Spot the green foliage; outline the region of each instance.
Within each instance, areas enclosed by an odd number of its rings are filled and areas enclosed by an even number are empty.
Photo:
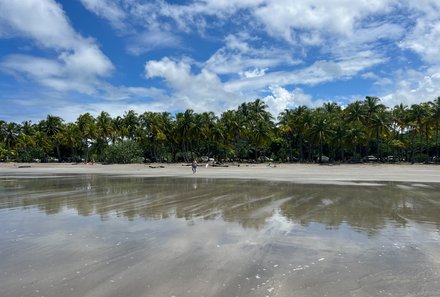
[[[402,104],[389,108],[380,103],[380,98],[368,96],[363,100],[356,100],[345,106],[327,102],[318,107],[297,106],[283,111],[275,118],[268,110],[268,105],[259,99],[241,104],[235,109],[228,110],[217,116],[212,112],[196,112],[190,109],[172,115],[167,112],[136,111],[130,110],[123,115],[113,118],[103,110],[96,118],[88,113],[80,115],[74,123],[66,123],[59,117],[51,115],[35,124],[28,120],[19,124],[0,120],[0,161],[31,161],[35,159],[44,159],[100,161],[112,163],[126,163],[141,162],[145,159],[154,162],[168,162],[190,161],[203,155],[218,160],[245,160],[257,162],[269,158],[281,161],[316,162],[316,156],[327,156],[336,161],[353,161],[371,155],[381,158],[391,155],[413,162],[430,160],[440,155],[440,97],[433,101],[416,104],[409,107]]]
[[[32,146],[32,147],[21,148],[17,149],[17,162],[36,162],[37,160],[44,161],[45,157],[45,153],[43,149],[40,147],[36,146]]]
[[[144,159],[143,156],[143,152],[139,144],[133,141],[125,141],[121,142],[108,146],[104,151],[104,159],[103,157],[104,162],[109,163],[127,164],[134,163],[142,163]]]

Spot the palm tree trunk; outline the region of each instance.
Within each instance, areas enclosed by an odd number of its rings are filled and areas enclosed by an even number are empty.
[[[411,163],[414,163],[414,134],[416,133],[411,133],[414,131],[410,131],[410,142],[411,150],[410,157]]]
[[[56,146],[57,155],[59,163],[61,160],[61,158],[60,147],[58,143]]]
[[[439,131],[439,127],[437,124],[436,129],[436,134],[435,149],[436,147],[435,151],[435,155],[437,159],[439,155],[438,147]]]

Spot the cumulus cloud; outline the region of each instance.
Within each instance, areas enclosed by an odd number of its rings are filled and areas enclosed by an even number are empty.
[[[382,99],[385,104],[389,106],[394,106],[401,103],[408,105],[424,102],[429,100],[433,100],[439,96],[440,96],[440,66],[435,66],[423,71],[411,70],[407,70],[399,71],[395,73],[396,78],[394,82],[396,86],[388,90],[388,92],[384,92]]]
[[[272,85],[309,85],[311,86],[326,82],[338,80],[348,79],[371,67],[384,62],[384,58],[372,52],[367,51],[358,53],[354,56],[345,57],[337,61],[319,60],[306,67],[290,71],[276,71],[267,73],[263,76],[250,77],[237,80],[230,81],[225,84],[225,88],[232,92],[237,92],[252,89],[260,89]]]
[[[198,111],[207,110],[220,111],[237,106],[240,102],[263,98],[275,113],[289,106],[304,104],[309,106],[320,105],[321,101],[302,91],[307,85],[308,90],[325,83],[363,78],[384,102],[391,105],[400,100],[411,104],[436,97],[439,93],[440,59],[440,2],[436,0],[332,0],[203,0],[199,1],[79,0],[86,9],[108,22],[125,44],[126,51],[133,55],[152,55],[144,64],[146,83],[157,87],[113,86],[107,79],[116,69],[98,45],[98,41],[76,32],[62,8],[55,0],[26,0],[18,1],[0,0],[0,38],[20,38],[30,41],[27,46],[37,47],[43,52],[40,56],[22,51],[0,58],[0,69],[17,77],[24,77],[57,92],[74,91],[109,100],[109,108],[120,108],[119,101],[124,100],[141,107],[140,98],[148,98],[150,107],[165,110],[192,108]],[[202,53],[197,51],[198,42],[209,45]],[[164,54],[158,50],[173,47],[173,55],[170,50]],[[412,65],[403,61],[411,53]],[[421,58],[417,61],[413,59],[412,54]],[[382,63],[387,67],[378,71]]]
[[[83,37],[72,28],[61,7],[52,0],[40,0],[12,1],[0,0],[0,31],[9,30],[11,36],[23,37],[31,40],[44,49],[53,50],[57,53],[57,57],[53,59],[26,55],[10,55],[3,58],[0,65],[4,70],[17,75],[24,75],[43,85],[60,91],[71,90],[88,93],[92,93],[99,81],[99,77],[108,76],[114,69],[112,63],[102,52],[96,44],[93,39]]]
[[[60,50],[74,47],[77,43],[83,40],[72,28],[62,9],[55,1],[49,0],[40,0],[42,1],[32,0],[16,1],[0,0],[0,32],[8,31],[11,36],[19,36],[32,39],[41,46]]]
[[[343,0],[328,1],[324,0],[301,0],[293,2],[286,0],[275,0],[254,8],[253,13],[265,26],[268,33],[276,37],[280,37],[292,43],[301,40],[315,40],[319,41],[322,38],[318,35],[333,34],[344,36],[353,36],[356,28],[365,17],[377,14],[381,15],[390,10],[396,1],[390,0],[357,1]],[[318,42],[309,42],[315,44]]]
[[[294,108],[298,106],[304,105],[310,107],[315,107],[323,104],[323,100],[313,100],[313,97],[309,94],[304,93],[303,89],[297,88],[289,92],[287,89],[280,86],[275,85],[268,88],[271,94],[263,98],[269,107],[269,111],[275,116],[286,109]]]
[[[440,56],[439,52],[440,44],[440,15],[437,19],[433,20],[426,18],[422,18],[417,20],[417,24],[410,34],[406,38],[405,40],[401,42],[401,47],[406,49],[410,49],[419,55],[426,61],[432,63],[440,63]]]
[[[217,112],[221,112],[228,108],[234,108],[243,101],[250,101],[260,96],[263,92],[271,95],[266,95],[263,99],[269,106],[270,111],[275,115],[287,108],[289,108],[300,105],[305,105],[312,107],[322,104],[322,100],[313,100],[312,96],[303,92],[300,88],[295,88],[292,92],[279,85],[269,85],[261,92],[256,92],[244,90],[241,92],[229,92],[226,84],[221,81],[218,76],[206,70],[202,70],[197,74],[193,73],[190,63],[183,61],[175,61],[167,58],[157,61],[148,61],[145,66],[145,70],[147,78],[154,78],[159,77],[164,79],[173,90],[172,99],[174,107],[189,108],[199,111],[204,111],[208,110]]]
[[[174,61],[166,57],[158,61],[152,60],[147,62],[145,66],[145,73],[147,78],[154,78],[156,77],[163,78],[173,91],[173,95],[175,106],[179,106],[183,108],[190,108],[199,111],[203,110],[220,111],[227,106],[229,101],[235,99],[236,95],[226,91],[223,84],[218,76],[214,73],[206,69],[202,69],[199,73],[193,74],[190,63],[185,61]]]

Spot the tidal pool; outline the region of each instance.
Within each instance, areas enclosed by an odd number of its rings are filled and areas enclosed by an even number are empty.
[[[246,180],[163,178],[143,178],[91,175],[64,175],[60,176],[0,176],[0,292],[2,297],[66,297],[81,296],[85,297],[142,296],[154,297],[219,296],[224,297],[245,296],[318,297],[369,296],[440,296],[440,184],[381,183],[342,185],[320,185]]]

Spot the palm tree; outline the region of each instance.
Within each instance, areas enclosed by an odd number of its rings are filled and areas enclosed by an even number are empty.
[[[296,145],[299,151],[299,160],[304,162],[304,146],[311,124],[311,112],[308,107],[304,106],[299,106],[294,109],[287,109],[279,115],[279,129],[290,138],[289,150],[291,155],[292,150],[292,146],[296,139]]]
[[[327,102],[320,108],[325,115],[329,124],[331,130],[330,137],[328,137],[328,141],[329,149],[328,154],[334,159],[336,159],[336,150],[342,151],[341,146],[342,142],[340,141],[343,137],[340,132],[341,137],[338,139],[334,137],[335,131],[341,132],[343,124],[341,120],[343,115],[342,114],[342,109],[337,103],[331,102]]]
[[[139,119],[137,114],[133,110],[129,110],[129,111],[125,113],[122,119],[123,119],[123,124],[124,132],[127,134],[123,136],[125,136],[130,140],[135,140],[138,131],[139,123]]]
[[[111,142],[114,144],[115,143],[123,140],[124,138],[128,133],[126,130],[124,123],[124,119],[120,116],[115,117],[117,118],[112,119],[112,124],[114,128],[114,132],[112,136]]]
[[[176,127],[179,137],[183,154],[185,161],[188,161],[188,157],[187,153],[190,152],[190,159],[194,159],[192,147],[192,137],[193,139],[192,131],[194,127],[194,113],[192,109],[188,109],[183,113],[176,113]]]
[[[64,120],[58,116],[48,115],[46,119],[41,121],[40,120],[39,126],[41,131],[45,132],[47,136],[51,137],[61,131]]]
[[[370,121],[370,126],[373,131],[374,131],[376,139],[377,146],[376,148],[376,152],[379,158],[382,158],[382,154],[380,148],[382,137],[383,136],[389,135],[390,129],[390,117],[388,113],[384,110],[381,110],[376,112],[371,116]]]
[[[413,104],[409,112],[409,115],[415,129],[413,129],[419,131],[419,154],[421,155],[423,152],[423,137],[424,125],[429,115],[429,111],[428,106],[421,103],[422,104]],[[412,149],[412,157],[411,159],[413,163],[414,161],[414,154]]]
[[[380,101],[379,97],[366,96],[366,97],[363,103],[364,109],[365,111],[364,124],[367,129],[367,140],[366,153],[368,156],[370,148],[370,144],[373,134],[377,134],[377,130],[375,126],[380,118],[376,116],[377,113],[382,112],[387,108],[384,105],[379,103]],[[376,136],[376,149],[377,147],[376,153],[379,153],[379,143],[378,145],[379,140]],[[372,123],[373,119],[377,122],[374,124]]]
[[[102,156],[104,150],[108,145],[110,141],[114,138],[115,131],[112,118],[110,116],[107,112],[102,111],[96,118],[96,142],[95,149],[98,156]]]
[[[351,128],[356,127],[355,129],[350,129],[349,134],[354,133],[358,134],[360,129],[364,130],[365,125],[364,124],[367,116],[364,103],[358,100],[351,103],[345,108],[344,112],[344,116],[345,120]],[[354,146],[355,150],[353,152],[353,157],[357,156],[357,152],[358,144],[360,144],[360,140],[356,140],[356,145]],[[362,131],[362,136],[365,136],[365,131]],[[362,147],[358,153],[362,154]]]
[[[287,146],[288,158],[288,160],[293,160],[293,144],[295,127],[294,124],[294,119],[293,110],[289,109],[285,109],[284,111],[279,114],[277,127],[280,134],[285,140],[284,142]]]
[[[437,158],[437,162],[438,162],[439,154],[439,139],[440,119],[440,97],[437,97],[431,104],[432,114],[431,112],[432,121],[434,125],[435,131],[435,157]]]
[[[76,123],[79,129],[85,150],[85,162],[89,162],[89,149],[91,144],[95,141],[96,137],[96,131],[95,118],[91,115],[89,113],[85,113],[85,114],[80,115],[77,119]]]
[[[267,111],[268,105],[263,101],[257,98],[254,102],[250,102],[245,104],[241,106],[242,112],[245,119],[245,124],[247,133],[252,149],[254,153],[255,160],[257,160],[259,150],[270,142],[272,131],[274,127],[273,118],[271,114]]]
[[[143,135],[145,139],[146,145],[149,147],[150,155],[154,160],[159,160],[157,153],[160,151],[159,148],[167,139],[165,132],[165,126],[164,119],[165,119],[161,113],[153,112],[145,112],[139,116],[139,121],[141,129],[144,131]],[[163,154],[160,158],[163,159]]]
[[[309,152],[307,157],[308,161],[312,161],[313,157],[313,136],[311,132],[311,128],[313,121],[313,111],[307,108],[301,111],[297,109],[297,112],[301,112],[298,118],[297,126],[300,140],[300,150],[301,154],[300,157],[300,161],[304,161],[304,146],[307,145],[308,147],[307,151]]]
[[[335,153],[334,154],[334,159],[346,160],[345,159],[345,150],[344,141],[347,137],[347,132],[348,128],[344,121],[343,121],[342,117],[339,117],[334,119],[334,128],[331,139],[334,144]]]
[[[10,122],[5,125],[3,135],[3,141],[5,144],[7,149],[12,150],[15,146],[16,141],[20,133],[20,126],[14,122]]]
[[[199,149],[201,154],[211,156],[211,149],[213,142],[213,130],[216,123],[218,119],[213,112],[204,112],[195,116],[195,126],[193,131],[197,136],[198,141],[197,141]]]
[[[398,146],[400,151],[403,146],[405,149],[405,159],[408,160],[408,146],[404,144],[404,134],[408,132],[409,126],[409,110],[407,105],[401,104],[395,106],[392,110],[392,125],[394,132],[394,138],[397,140],[392,142],[396,148]]]
[[[77,156],[77,149],[80,148],[83,140],[81,134],[81,132],[79,128],[76,124],[72,123],[68,123],[65,128],[63,132],[63,145],[70,149],[71,153],[71,158],[76,160]]]
[[[244,118],[238,114],[238,112],[234,110],[228,110],[223,112],[221,116],[220,121],[224,127],[224,131],[225,147],[227,147],[229,152],[229,157],[235,157],[239,157],[239,141],[244,133]],[[230,152],[234,152],[231,156]]]
[[[161,130],[164,134],[163,143],[164,146],[168,146],[169,150],[169,152],[171,152],[172,157],[172,161],[176,161],[176,157],[178,144],[176,134],[176,123],[174,119],[169,112],[162,112],[161,115],[161,121],[160,121],[162,125]]]
[[[258,159],[258,155],[270,142],[272,138],[272,128],[270,124],[271,123],[264,120],[259,120],[254,124],[252,128],[251,141],[254,147],[254,156],[256,161]]]
[[[115,132],[115,131],[112,118],[110,116],[107,112],[103,111],[97,116],[96,120],[97,138],[101,140],[106,144],[112,139]]]
[[[348,122],[356,123],[363,122],[366,117],[366,112],[363,104],[361,101],[357,100],[349,104],[344,111],[345,111],[345,120]]]
[[[348,144],[352,144],[352,155],[354,160],[357,160],[359,156],[358,152],[358,148],[360,144],[361,144],[365,141],[366,137],[366,133],[363,125],[359,122],[349,123],[349,129],[347,130],[346,137],[345,139]]]
[[[322,161],[324,141],[331,135],[333,131],[331,125],[327,116],[325,113],[318,109],[316,109],[313,113],[313,120],[311,126],[310,131],[314,138],[318,138],[319,146],[319,162],[321,163]]]
[[[23,121],[21,125],[21,133],[29,136],[33,136],[35,133],[36,132],[35,125],[33,125],[31,121]]]
[[[59,161],[61,158],[60,148],[61,140],[61,133],[63,128],[63,124],[64,120],[58,116],[48,115],[46,119],[39,122],[38,126],[39,126],[41,131],[45,133],[53,143],[56,149],[57,156]]]

